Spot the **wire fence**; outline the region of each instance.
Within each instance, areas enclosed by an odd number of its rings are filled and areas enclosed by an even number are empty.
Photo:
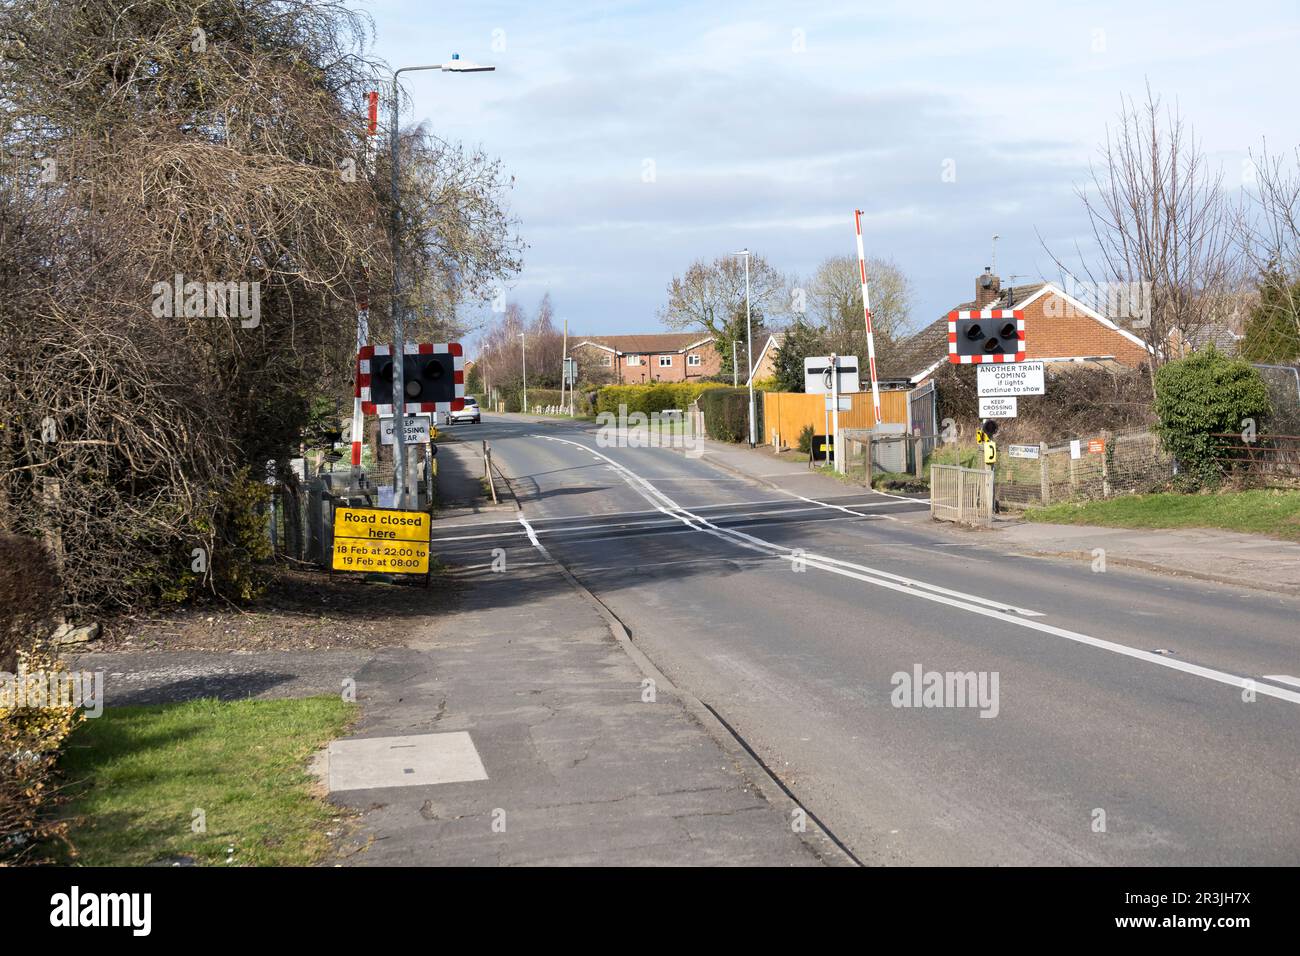
[[[1067,500],[1106,498],[1124,494],[1149,492],[1165,486],[1176,473],[1174,460],[1165,450],[1159,436],[1148,430],[1135,429],[1123,432],[1104,432],[1056,444],[1002,445],[995,471],[996,495],[1000,503],[1024,506],[1039,506]]]
[[[1270,482],[1292,483],[1300,481],[1300,435],[1270,434],[1253,435],[1226,433],[1211,436],[1215,441],[1216,459],[1227,474]]]

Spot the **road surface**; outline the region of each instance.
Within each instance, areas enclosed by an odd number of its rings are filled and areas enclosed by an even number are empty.
[[[1115,568],[1096,574],[1089,565],[1003,554],[993,533],[962,533],[930,526],[925,502],[881,495],[818,476],[767,485],[664,448],[601,447],[593,430],[529,418],[487,416],[481,426],[464,426],[465,438],[487,438],[522,507],[518,520],[468,526],[449,520],[434,526],[441,551],[455,560],[487,561],[501,547],[509,561],[537,561],[540,548],[564,565],[629,628],[634,641],[673,681],[716,710],[813,814],[866,864],[1296,864],[1300,859],[1300,601],[1290,597]],[[917,673],[974,674],[987,694],[957,707],[960,678],[934,701],[902,684]]]

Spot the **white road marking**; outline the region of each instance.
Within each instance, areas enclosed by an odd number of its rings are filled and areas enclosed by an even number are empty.
[[[518,520],[522,524],[531,544],[549,559],[554,559],[540,542],[534,529],[525,516],[522,511],[518,513]]]
[[[476,540],[492,538],[511,537],[516,537],[525,533],[522,531],[487,533],[472,535],[448,536],[438,536],[431,539],[434,544],[447,541],[455,541]]]
[[[1042,613],[927,583],[863,565],[798,550],[802,553],[795,555],[796,550],[748,535],[735,529],[720,527],[681,506],[654,487],[652,483],[614,460],[602,455],[628,482],[630,486],[665,514],[694,528],[693,520],[704,526],[696,529],[717,535],[722,534],[750,542],[752,548],[787,559],[815,560],[896,581],[910,588],[919,588],[960,598],[965,601],[1029,617],[1040,617]],[[795,495],[811,504],[834,508],[859,517],[869,517],[844,508]],[[550,440],[587,448],[579,443],[565,439],[548,436],[538,436]]]
[[[658,514],[659,510],[633,510],[609,512],[598,515],[590,513],[578,515],[558,516],[537,516],[533,519],[536,524],[589,520],[593,517],[608,518],[622,518]],[[788,504],[788,498],[780,499],[761,499],[749,501],[739,501],[693,506],[694,511],[707,511],[738,507],[750,507],[769,504]],[[512,523],[514,521],[495,521],[439,525],[440,530],[472,529]],[[888,507],[895,502],[857,503],[850,502],[849,507]],[[514,534],[524,532],[510,532]]]
[[[1263,679],[1288,684],[1296,687],[1300,687],[1300,678],[1293,677],[1288,675],[1263,675]]]
[[[748,549],[792,560],[801,560],[808,566],[840,575],[996,620],[1195,676],[1300,705],[1300,693],[1260,683],[1254,680],[1062,628],[1029,618],[1022,610],[999,605],[981,598],[859,565],[828,558],[808,552],[796,555],[792,549],[763,540],[734,529],[720,528],[682,508],[635,473],[606,456],[602,456],[617,468],[631,487],[640,491],[652,505],[692,527],[699,522],[698,530],[735,542]],[[560,442],[591,450],[577,442],[549,436],[532,436]]]

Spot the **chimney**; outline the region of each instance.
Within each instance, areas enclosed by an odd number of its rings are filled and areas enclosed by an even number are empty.
[[[975,305],[977,309],[987,308],[1000,297],[1000,278],[991,272],[991,267],[986,267],[983,274],[977,278]]]

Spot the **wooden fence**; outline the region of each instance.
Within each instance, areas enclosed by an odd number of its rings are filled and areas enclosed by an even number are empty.
[[[825,396],[818,394],[775,392],[764,392],[763,397],[763,421],[766,434],[759,436],[760,442],[785,447],[797,445],[801,429],[811,426],[814,434],[834,433],[834,415],[825,411]],[[871,392],[865,391],[844,396],[851,399],[851,410],[839,412],[840,429],[868,429],[875,425]],[[880,394],[882,421],[889,423],[908,424],[908,391],[885,391]]]

